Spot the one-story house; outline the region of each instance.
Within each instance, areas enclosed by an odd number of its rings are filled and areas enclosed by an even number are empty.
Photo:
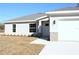
[[[30,15],[17,18],[12,20],[8,20],[5,24],[5,34],[8,35],[21,35],[25,36],[23,35],[29,36],[35,34],[33,35],[37,34],[41,36],[45,36],[45,37],[49,36],[48,31],[49,33],[49,29],[48,26],[49,28],[48,17],[46,14],[42,13],[36,13],[38,14],[34,14]]]
[[[40,13],[27,16],[22,17],[12,20],[7,21],[5,24],[5,34],[8,35],[26,35],[26,36],[34,34],[39,34],[37,35],[41,34],[39,35],[46,37],[50,37],[50,41],[79,41],[79,7],[67,7],[69,8],[58,9],[60,10],[55,10],[47,12],[44,14],[45,13]]]

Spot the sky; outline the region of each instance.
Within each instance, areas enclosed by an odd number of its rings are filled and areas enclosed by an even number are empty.
[[[7,21],[8,20],[14,19],[18,17],[27,15],[37,13],[44,13],[51,10],[54,10],[67,7],[73,7],[77,5],[78,4],[72,3],[0,3],[0,23],[3,23]]]

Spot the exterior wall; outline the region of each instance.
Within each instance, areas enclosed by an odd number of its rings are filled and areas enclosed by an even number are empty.
[[[33,34],[32,32],[29,32],[29,24],[31,23],[23,23],[19,24],[16,24],[16,32],[13,32],[12,25],[13,24],[5,24],[5,34],[8,35],[26,35],[27,36]]]
[[[50,32],[50,41],[58,41],[58,32]]]
[[[13,28],[12,30],[13,24],[5,24],[5,34],[8,35],[26,35],[27,36],[33,34],[42,33],[42,23],[40,22],[45,21],[49,20],[47,19],[49,18],[43,18],[45,19],[41,19],[37,21],[36,21],[36,33],[32,32],[29,32],[29,24],[35,23],[35,22],[27,23],[17,23],[16,26],[16,32],[13,32]]]
[[[75,41],[79,41],[79,25],[78,27],[79,23],[79,16],[72,16],[74,17],[70,16],[66,16],[62,17],[50,17],[50,41],[55,41],[62,40]],[[53,20],[56,20],[56,24],[53,24]]]
[[[12,32],[12,24],[5,24],[5,33],[6,35],[10,35]]]
[[[50,17],[50,24],[49,22],[50,26],[49,29],[50,27],[50,32],[49,30],[50,34],[50,41],[58,41],[58,20],[56,18],[52,17]],[[53,24],[53,22],[55,19],[55,24]]]

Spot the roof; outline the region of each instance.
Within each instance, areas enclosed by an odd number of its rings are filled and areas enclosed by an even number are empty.
[[[43,13],[36,13],[38,14],[33,14],[29,15],[16,18],[16,19],[9,20],[5,23],[14,22],[19,22],[32,21],[37,21],[35,20],[39,19],[43,17],[47,17],[47,15]]]
[[[63,8],[55,11],[60,11],[71,10],[79,10],[79,7],[66,7],[68,8]]]
[[[53,10],[45,13],[51,16],[78,16],[79,14],[79,6],[74,6],[76,7],[68,7],[55,10]]]
[[[72,10],[79,10],[79,6],[74,6],[76,7],[67,7],[55,10],[52,10],[48,12],[55,11],[65,11],[69,10],[67,11]]]

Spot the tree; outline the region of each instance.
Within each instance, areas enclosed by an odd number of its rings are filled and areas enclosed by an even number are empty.
[[[79,3],[77,3],[77,7],[79,7]]]
[[[4,26],[1,22],[0,25],[0,30],[4,30]]]

